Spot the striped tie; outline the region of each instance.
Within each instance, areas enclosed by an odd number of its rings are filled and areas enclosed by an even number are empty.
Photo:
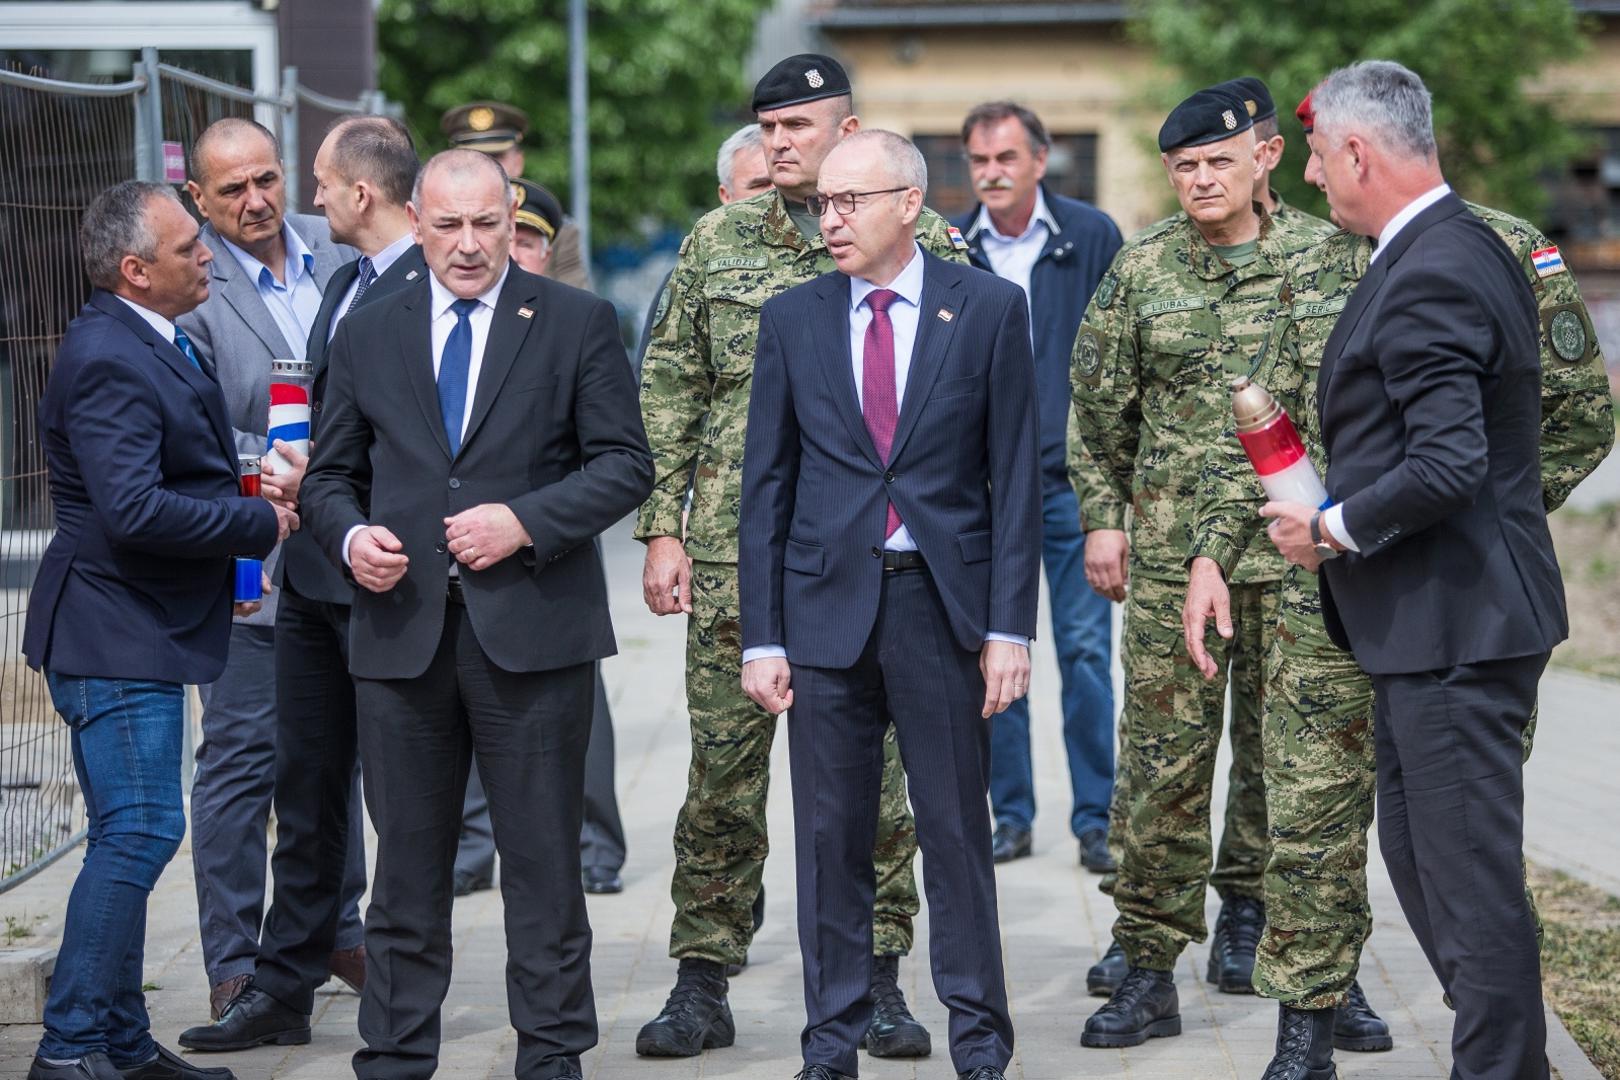
[[[372,259],[361,255],[358,260],[358,276],[356,290],[345,312],[345,316],[353,313],[368,289],[377,277]]]

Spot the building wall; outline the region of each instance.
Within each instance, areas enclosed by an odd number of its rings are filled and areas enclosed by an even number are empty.
[[[375,11],[372,0],[282,0],[277,12],[282,66],[297,67],[299,84],[331,97],[352,100],[377,87]],[[299,107],[297,161],[303,163],[305,175],[299,178],[300,211],[311,212],[314,183],[308,172],[328,126],[337,115],[305,103]]]

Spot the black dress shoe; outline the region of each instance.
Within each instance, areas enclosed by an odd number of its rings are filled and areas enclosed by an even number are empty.
[[[156,1057],[148,1062],[118,1070],[124,1080],[235,1080],[235,1074],[227,1067],[203,1067],[191,1064],[162,1046],[158,1046]]]
[[[999,824],[992,835],[992,854],[995,863],[1003,863],[1032,855],[1032,834],[1030,830]]]
[[[799,1073],[795,1074],[794,1080],[853,1080],[855,1079],[837,1071],[830,1066],[821,1064],[807,1064]]]
[[[873,1005],[872,1017],[860,1045],[876,1058],[919,1058],[931,1054],[931,1038],[929,1032],[910,1012],[898,982],[898,956],[876,956],[874,960],[871,994]]]
[[[1223,993],[1254,994],[1253,975],[1257,947],[1265,926],[1264,906],[1258,901],[1246,896],[1234,896],[1222,903],[1212,938],[1206,978]]]
[[[1302,1010],[1281,1004],[1275,1054],[1261,1080],[1336,1080],[1336,1071],[1332,1058],[1332,1032],[1335,1009]]]
[[[610,867],[592,866],[582,868],[582,883],[585,892],[592,894],[616,894],[622,892],[624,887],[620,873]]]
[[[1393,1049],[1393,1040],[1388,1024],[1371,1009],[1357,980],[1350,985],[1346,1003],[1335,1011],[1332,1040],[1334,1048],[1354,1052],[1372,1052],[1387,1051]]]
[[[1110,997],[1119,986],[1125,977],[1129,966],[1121,945],[1117,941],[1112,941],[1102,957],[1087,971],[1087,991],[1092,996]]]
[[[1176,1036],[1181,1033],[1178,996],[1172,973],[1132,967],[1111,998],[1086,1021],[1081,1039],[1082,1045],[1088,1047],[1130,1047],[1143,1044],[1150,1038]]]
[[[186,1049],[202,1052],[220,1052],[244,1050],[263,1045],[305,1045],[311,1040],[310,1017],[288,1007],[258,988],[250,986],[234,1000],[220,1020],[214,1024],[190,1028],[180,1034],[178,1042]]]
[[[640,1029],[635,1046],[637,1055],[656,1057],[694,1057],[703,1050],[731,1046],[735,1040],[735,1026],[726,996],[728,987],[723,965],[708,960],[685,958],[680,961],[677,981],[660,1014]]]
[[[1106,829],[1098,828],[1084,831],[1079,838],[1079,863],[1086,870],[1103,874],[1117,872],[1117,863],[1109,853],[1107,844],[1108,836]]]
[[[1006,1080],[1003,1070],[992,1066],[986,1065],[977,1067],[971,1070],[958,1073],[958,1080]]]
[[[489,890],[493,885],[492,875],[471,873],[456,871],[454,878],[454,895],[459,898],[476,892]]]
[[[27,1080],[121,1080],[121,1075],[104,1052],[95,1052],[84,1056],[74,1063],[65,1065],[51,1065],[38,1056],[34,1057],[27,1075]]]

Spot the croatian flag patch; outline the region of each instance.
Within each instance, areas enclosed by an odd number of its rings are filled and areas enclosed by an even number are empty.
[[[949,241],[954,249],[959,251],[968,249],[968,245],[959,229],[955,225],[947,226],[947,232]]]
[[[1543,279],[1565,271],[1566,267],[1558,248],[1553,246],[1531,252],[1532,261],[1539,277]]]

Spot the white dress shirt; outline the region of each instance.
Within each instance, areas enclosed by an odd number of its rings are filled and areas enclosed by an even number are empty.
[[[914,247],[912,259],[889,284],[881,286],[862,278],[851,278],[849,323],[850,347],[855,387],[864,410],[864,352],[866,331],[872,320],[872,311],[866,300],[871,292],[886,288],[898,295],[887,309],[893,333],[897,406],[903,406],[913,351],[916,343],[924,278],[924,264],[920,247]],[[917,551],[918,546],[903,522],[884,542],[885,551]],[[786,657],[786,649],[777,643],[746,648],[742,663],[765,658]],[[1030,640],[1026,636],[990,631],[985,634],[986,641],[1000,641],[1027,646]]]
[[[288,358],[304,360],[310,330],[318,314],[321,301],[321,290],[314,278],[314,257],[290,224],[283,224],[285,263],[281,282],[277,280],[272,271],[254,256],[222,237],[225,246],[251,281],[289,348]]]
[[[494,284],[476,298],[480,302],[468,316],[472,337],[462,424],[463,436],[472,414],[486,345],[496,303],[510,269],[509,263]],[[431,353],[435,383],[439,374],[443,352],[448,339],[458,320],[452,306],[459,298],[430,273],[430,313]],[[344,540],[342,555],[346,566],[351,565],[349,551],[354,535],[368,526],[364,524],[351,527]],[[459,564],[451,560],[449,573],[459,574]]]
[[[1392,218],[1381,232],[1368,266],[1377,261],[1400,231],[1425,210],[1452,191],[1448,184],[1441,183],[1415,199]],[[1344,514],[1342,504],[1336,504],[1322,512],[1320,524],[1323,529],[1348,550],[1360,552],[1359,546],[1348,530],[1343,519]]]
[[[414,245],[414,239],[411,232],[407,232],[370,259],[377,279],[381,277],[400,257]],[[358,273],[355,279],[345,291],[333,311],[328,330],[328,343],[330,343],[341,320],[346,316],[361,282]]]
[[[168,342],[175,343],[176,325],[164,316],[122,296],[116,297],[135,312]]]
[[[1062,231],[1044,200],[1044,193],[1037,186],[1035,204],[1029,221],[1023,232],[1016,236],[1006,236],[997,229],[987,208],[982,207],[970,233],[978,238],[986,258],[995,274],[1020,286],[1026,297],[1026,303],[1030,303],[1030,284],[1032,271],[1050,237]]]

